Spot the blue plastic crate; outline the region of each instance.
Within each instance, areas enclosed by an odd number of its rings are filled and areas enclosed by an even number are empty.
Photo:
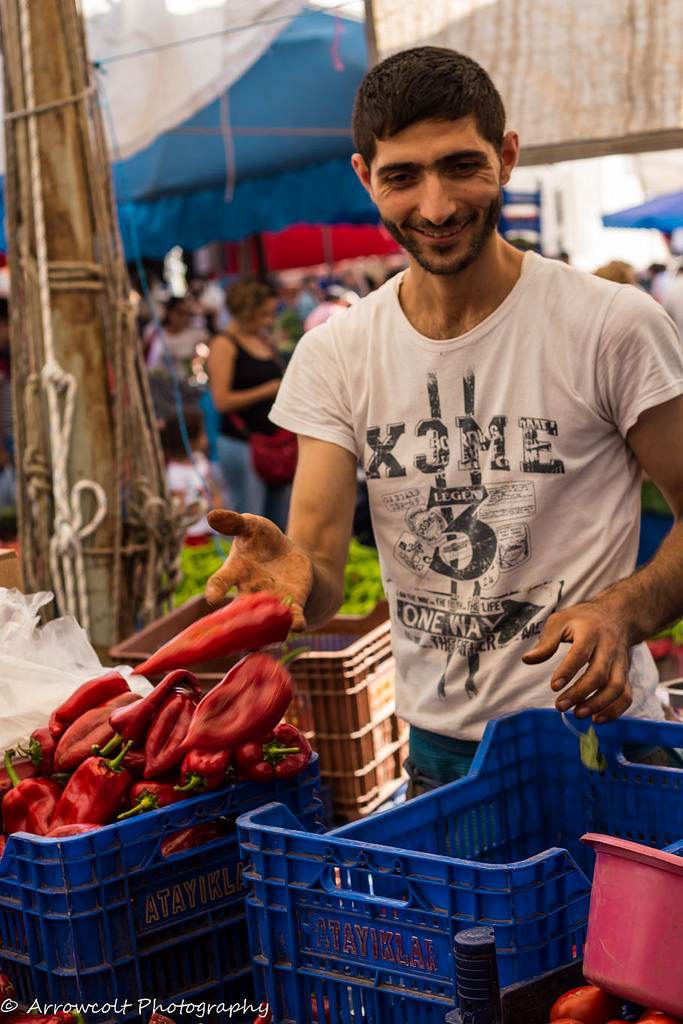
[[[315,753],[306,771],[294,779],[272,783],[242,782],[85,834],[60,840],[17,834],[10,836],[0,862],[0,964],[15,984],[22,1006],[72,1003],[81,1007],[87,1024],[109,1024],[149,1020],[154,1008],[187,1001],[183,1009],[169,1012],[172,1020],[252,1022],[257,1015],[245,910],[245,893],[235,821],[239,814],[276,798],[313,831],[321,828],[318,757]],[[202,845],[165,857],[162,852],[163,841],[183,829],[218,820],[225,834]],[[204,1012],[201,1004],[216,1004],[220,1009]]]
[[[238,831],[250,887],[247,908],[258,995],[273,1008],[275,1024],[323,1023],[326,999],[331,1020],[345,1024],[361,1020],[366,1024],[441,1024],[456,995],[451,942],[457,930],[478,924],[494,927],[501,986],[529,980],[583,955],[594,855],[579,839],[587,831],[607,833],[666,849],[683,837],[683,771],[628,762],[621,748],[625,744],[683,747],[683,725],[623,718],[597,731],[608,768],[602,772],[587,769],[580,761],[579,740],[555,710],[514,713],[489,724],[468,777],[423,796],[321,835],[308,835],[286,807],[274,803],[238,818]]]

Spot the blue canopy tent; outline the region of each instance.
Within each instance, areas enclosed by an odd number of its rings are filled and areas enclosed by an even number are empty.
[[[677,228],[683,227],[683,190],[651,199],[637,206],[603,216],[602,220],[604,227],[658,229],[665,233],[670,234]]]
[[[292,225],[378,224],[377,208],[358,181],[349,161],[354,148],[349,125],[356,91],[369,65],[364,22],[305,7],[292,19],[259,59],[219,97],[178,125],[158,135],[150,145],[124,160],[114,160],[112,171],[125,257],[162,259],[174,245],[190,251],[215,241],[238,242],[253,236],[282,231]],[[101,60],[100,90],[105,122],[115,154],[117,132],[107,102],[107,59]],[[515,202],[528,202],[532,197],[506,193],[505,217],[501,223],[503,233],[528,226],[518,220],[506,221]],[[0,223],[0,250],[5,249],[3,208]]]
[[[355,92],[368,66],[364,23],[319,11],[301,11],[255,64],[219,98],[176,127],[160,135],[149,147],[113,165],[113,180],[119,212],[119,221],[126,255],[162,258],[174,245],[193,250],[216,240],[238,241],[263,231],[278,231],[294,223],[377,223],[377,211],[349,165],[352,148],[350,121]],[[106,120],[106,73],[101,79]],[[117,126],[107,124],[114,143]]]

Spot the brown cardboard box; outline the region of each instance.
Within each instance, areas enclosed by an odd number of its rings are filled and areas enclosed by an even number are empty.
[[[0,587],[11,588],[16,588],[23,591],[23,583],[20,563],[16,550],[0,548]]]

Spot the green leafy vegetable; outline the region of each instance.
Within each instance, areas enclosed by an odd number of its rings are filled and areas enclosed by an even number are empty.
[[[361,544],[356,538],[352,538],[345,571],[344,586],[344,602],[338,614],[367,615],[385,595],[382,583],[378,555],[375,548]]]
[[[217,545],[213,542],[205,545],[187,546],[182,549],[180,563],[182,575],[182,580],[175,592],[173,598],[173,605],[177,607],[196,595],[203,593],[209,576],[220,568],[229,552],[230,544],[221,540]]]
[[[384,596],[378,557],[376,548],[360,544],[354,537],[350,545],[344,580],[344,602],[338,614],[367,615]],[[174,593],[173,603],[176,607],[198,594],[203,593],[209,576],[220,568],[229,551],[229,544],[221,541],[218,547],[215,543],[182,548],[181,560],[182,581]]]
[[[582,763],[588,768],[593,770],[604,771],[607,765],[604,755],[600,752],[598,739],[594,727],[591,726],[586,733],[581,735],[580,742],[580,751]]]

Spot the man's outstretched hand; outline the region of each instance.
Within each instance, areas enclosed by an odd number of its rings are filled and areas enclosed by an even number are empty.
[[[626,624],[606,600],[597,599],[554,613],[549,617],[536,646],[521,657],[526,664],[538,664],[550,658],[563,642],[571,645],[568,652],[550,679],[550,686],[556,692],[561,691],[555,702],[556,708],[562,712],[574,708],[574,714],[580,718],[592,717],[596,724],[614,720],[626,711],[633,701],[629,681],[630,653]]]
[[[312,587],[313,571],[310,558],[290,541],[274,523],[263,517],[218,509],[208,512],[209,525],[219,533],[234,538],[227,558],[221,567],[206,581],[205,596],[210,605],[218,605],[224,602],[230,589],[235,586],[240,594],[269,590],[292,602],[293,630],[300,631],[306,627],[304,608]]]

